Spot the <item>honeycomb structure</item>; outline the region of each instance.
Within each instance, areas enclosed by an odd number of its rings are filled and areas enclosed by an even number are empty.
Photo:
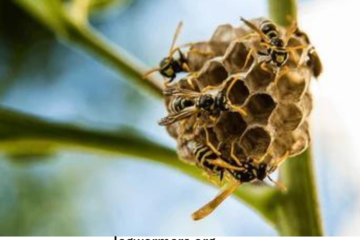
[[[214,125],[206,125],[210,141],[221,153],[226,158],[230,158],[232,144],[234,144],[234,153],[240,159],[260,159],[270,166],[287,153],[291,156],[295,156],[306,150],[310,141],[308,117],[312,109],[312,96],[309,89],[309,84],[313,74],[310,67],[306,63],[298,64],[304,57],[304,50],[295,50],[285,65],[291,69],[275,81],[275,73],[262,68],[256,59],[252,55],[245,67],[246,59],[250,50],[263,48],[260,37],[246,26],[236,27],[226,24],[218,27],[209,41],[199,42],[192,45],[192,49],[214,53],[210,56],[199,54],[195,51],[190,51],[187,55],[188,63],[191,69],[197,74],[191,85],[188,81],[192,74],[175,83],[175,87],[202,92],[210,86],[219,86],[225,82],[235,82],[229,90],[228,98],[231,104],[242,108],[247,112],[246,116],[234,111],[227,111],[221,113]],[[195,124],[199,119],[208,117],[201,114],[196,114],[186,119],[169,125],[167,129],[171,136],[177,140],[178,146],[178,152],[181,159],[191,164],[196,164],[194,153],[194,147],[197,142],[205,143],[206,136],[202,128]],[[288,46],[308,45],[303,39],[294,35],[289,41]],[[256,26],[264,19],[260,18],[251,20]],[[168,95],[165,102],[167,107],[173,97]],[[279,27],[280,33],[285,33],[287,29]]]

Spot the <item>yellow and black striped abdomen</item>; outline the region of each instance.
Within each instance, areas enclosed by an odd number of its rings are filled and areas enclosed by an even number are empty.
[[[195,157],[199,165],[204,168],[212,171],[216,173],[221,173],[224,169],[211,163],[211,160],[215,160],[219,158],[210,148],[204,145],[200,144],[195,147],[194,152]]]
[[[188,107],[190,107],[194,105],[194,101],[181,97],[177,96],[179,97],[175,97],[169,104],[169,111],[173,113],[177,113],[183,110]]]
[[[260,29],[264,34],[268,36],[269,39],[276,38],[274,37],[279,37],[279,33],[275,24],[269,20],[264,20],[260,25]]]

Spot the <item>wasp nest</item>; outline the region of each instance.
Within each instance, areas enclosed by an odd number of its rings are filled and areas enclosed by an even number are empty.
[[[217,28],[210,41],[199,42],[192,45],[191,49],[187,54],[187,63],[192,72],[185,78],[172,85],[171,88],[184,89],[204,94],[212,89],[218,90],[222,87],[228,92],[227,96],[230,104],[244,111],[223,111],[219,113],[216,120],[211,124],[202,118],[210,118],[200,111],[186,118],[168,125],[168,132],[178,141],[178,152],[182,159],[193,164],[197,162],[194,153],[195,142],[199,141],[206,145],[206,137],[202,127],[205,126],[208,134],[208,139],[219,151],[224,158],[230,158],[231,145],[235,145],[233,151],[239,159],[265,159],[266,163],[270,165],[286,154],[293,156],[297,155],[304,151],[308,146],[310,139],[307,120],[312,108],[312,98],[309,89],[309,83],[313,74],[313,66],[308,63],[312,58],[310,45],[307,36],[298,29],[294,30],[288,40],[287,46],[289,57],[284,66],[278,67],[270,61],[262,61],[259,51],[269,53],[270,44],[265,44],[259,33],[246,26],[235,28],[230,25],[222,25]],[[171,103],[177,95],[167,94],[166,99],[166,105],[171,114]],[[268,20],[262,19],[255,19],[250,22],[260,29],[260,25]],[[286,35],[289,29],[277,27],[279,35]],[[223,85],[232,85],[230,89]],[[182,96],[186,96],[185,92]]]
[[[312,76],[318,77],[322,69],[320,60],[307,35],[298,28],[296,24],[288,28],[279,27],[267,19],[260,18],[249,21],[241,19],[246,25],[236,28],[230,25],[222,25],[218,27],[210,40],[193,44],[185,55],[177,48],[171,51],[170,55],[161,62],[159,70],[164,77],[170,78],[164,91],[167,109],[170,114],[159,121],[161,125],[166,125],[168,132],[177,140],[179,157],[189,163],[200,167],[211,176],[218,176],[221,182],[223,178],[236,183],[225,191],[211,204],[194,213],[193,218],[197,220],[209,214],[223,199],[241,183],[262,180],[272,172],[289,156],[295,156],[305,151],[310,142],[308,117],[312,109],[312,98],[309,87]],[[179,72],[189,72],[185,78],[170,84]],[[173,58],[175,52],[179,53],[179,58]]]

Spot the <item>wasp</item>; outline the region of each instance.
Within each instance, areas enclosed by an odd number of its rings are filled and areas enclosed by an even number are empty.
[[[317,53],[317,52],[313,46],[311,46],[311,44],[310,39],[306,33],[297,28],[295,32],[294,31],[295,36],[296,36],[303,39],[309,46],[307,53],[308,60],[306,64],[312,71],[314,77],[317,78],[319,77],[323,70],[322,64],[320,58]]]
[[[201,113],[205,113],[209,115],[212,120],[216,121],[216,116],[219,116],[221,112],[230,111],[235,111],[239,112],[242,116],[247,116],[246,112],[243,108],[232,105],[223,89],[215,87],[207,87],[202,92],[198,92],[186,89],[170,88],[164,91],[165,96],[173,96],[173,98],[169,104],[169,107],[168,107],[170,114],[159,121],[159,125],[169,125],[180,120],[185,119],[193,115]]]
[[[177,74],[183,72],[190,72],[190,68],[189,68],[187,60],[184,54],[181,50],[181,47],[175,47],[176,42],[181,30],[183,24],[181,21],[178,25],[173,38],[170,48],[168,56],[163,59],[159,64],[159,68],[155,68],[150,70],[144,74],[144,78],[145,78],[151,74],[158,71],[162,76],[169,79],[166,83],[165,85],[170,83],[175,79]],[[174,55],[177,51],[180,57],[176,58],[175,59]]]
[[[264,181],[265,178],[267,178],[272,182],[280,189],[285,192],[286,188],[279,183],[276,182],[268,175],[272,172],[289,156],[288,152],[281,157],[271,166],[261,161],[257,161],[254,159],[241,160],[236,157],[233,152],[233,147],[232,145],[231,154],[231,158],[235,160],[237,169],[225,168],[223,171],[228,173],[230,175],[232,183],[211,201],[192,214],[192,218],[195,220],[201,220],[209,215],[228,197],[243,183],[258,181]]]
[[[192,43],[185,44],[181,46],[175,47],[176,43],[181,31],[183,24],[184,23],[180,22],[177,27],[170,48],[168,56],[161,60],[158,68],[151,69],[142,76],[145,78],[155,72],[159,72],[162,76],[169,79],[165,82],[165,86],[167,86],[176,78],[177,74],[184,72],[192,72],[189,66],[188,61],[185,55],[181,50],[181,49],[186,47],[190,47],[194,44]],[[189,51],[204,55],[213,55],[213,52],[205,52],[198,50],[193,49]],[[175,53],[178,53],[178,57],[174,57]]]
[[[271,21],[266,19],[262,21],[258,27],[249,21],[241,17],[241,19],[248,27],[256,32],[260,36],[261,40],[260,46],[261,45],[265,47],[266,51],[257,51],[257,55],[264,57],[265,60],[262,61],[260,66],[264,70],[269,71],[265,65],[270,64],[275,67],[277,78],[287,72],[288,70],[285,66],[291,53],[292,55],[294,50],[304,49],[308,46],[302,45],[291,47],[287,46],[290,39],[298,28],[295,22],[286,32],[283,36],[280,36],[280,33],[276,25]],[[255,50],[250,50],[246,59],[244,66],[246,66],[250,58],[253,54]],[[282,68],[286,68],[284,69],[281,71]]]

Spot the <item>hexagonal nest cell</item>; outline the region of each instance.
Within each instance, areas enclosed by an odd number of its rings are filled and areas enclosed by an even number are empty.
[[[279,104],[277,108],[275,110],[270,119],[270,122],[276,131],[292,131],[296,129],[301,123],[303,118],[303,114],[301,110],[296,104],[292,103],[288,104]]]
[[[219,60],[220,59],[212,59],[207,62],[202,69],[199,74],[198,79],[198,84],[200,88],[201,89],[202,89],[210,85],[213,86],[220,85],[228,76],[228,74],[226,70]]]
[[[236,80],[234,81],[236,81],[229,91],[229,99],[232,105],[243,105],[248,98],[250,93],[247,87],[244,82],[240,79]]]
[[[243,135],[240,140],[240,145],[242,149],[243,149],[247,156],[254,158],[261,158],[267,151],[271,143],[271,138],[270,134],[265,128],[258,126],[247,129],[246,131]]]
[[[245,42],[238,41],[240,42],[233,42],[229,47],[225,54],[223,59],[223,63],[228,72],[231,74],[242,72],[244,72],[249,69],[249,68],[254,61],[254,57],[250,54],[247,64],[246,61],[249,51],[247,47],[244,43]],[[246,62],[246,67],[245,65]]]
[[[217,57],[222,56],[225,52],[227,48],[229,43],[221,42],[199,42],[192,45],[189,52],[187,54],[187,58],[188,64],[190,68],[193,72],[197,72],[201,70],[201,69],[207,61],[215,57]]]
[[[261,94],[257,94],[251,95],[246,103],[245,108],[246,112],[248,113],[249,117],[253,123],[265,124],[267,123],[269,118],[276,106],[276,104],[270,94],[262,93]]]
[[[239,138],[243,133],[248,125],[246,123],[240,114],[236,112],[223,112],[220,117],[219,120],[214,128],[214,132],[215,132],[219,141],[225,143],[232,142],[235,138]]]
[[[251,92],[253,92],[266,91],[266,90],[270,84],[274,82],[275,74],[272,73],[261,68],[260,65],[255,65],[251,72],[248,74],[244,81],[245,81]]]
[[[210,41],[213,42],[224,42],[229,43],[235,39],[236,38],[236,34],[232,25],[228,24],[223,24],[225,25],[219,25],[221,26],[217,27],[212,36]]]
[[[303,95],[307,90],[308,86],[308,79],[303,75],[301,71],[290,71],[279,78],[277,82],[277,87],[279,98],[284,101],[288,101],[295,102],[299,101]]]

